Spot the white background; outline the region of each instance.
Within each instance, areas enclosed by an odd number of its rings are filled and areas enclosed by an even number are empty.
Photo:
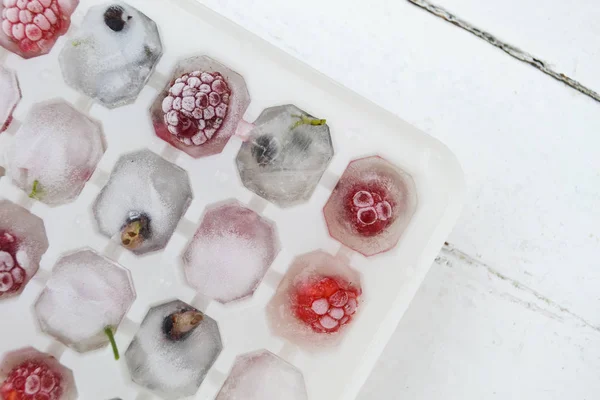
[[[453,399],[598,399],[600,386],[600,104],[520,62],[466,32],[402,0],[343,1],[203,0],[204,4],[446,143],[459,158],[467,175],[468,197],[462,216],[391,341],[358,399],[448,400]],[[436,4],[540,58],[596,91],[600,91],[600,3],[596,0],[483,0],[437,0]]]

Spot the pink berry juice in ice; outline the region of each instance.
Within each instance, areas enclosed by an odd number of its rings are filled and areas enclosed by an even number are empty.
[[[16,73],[13,71],[0,66],[0,133],[6,130],[12,121],[12,115],[14,110],[21,98],[21,94]]]
[[[366,256],[370,256],[390,250],[396,245],[415,211],[417,203],[417,191],[412,177],[397,167],[380,157],[375,156],[352,161],[347,167],[334,189],[323,210],[330,235],[341,243]]]

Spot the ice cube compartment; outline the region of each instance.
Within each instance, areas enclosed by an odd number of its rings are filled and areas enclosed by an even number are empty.
[[[33,105],[59,96],[89,118],[101,122],[107,147],[94,173],[73,202],[53,208],[29,198],[5,176],[0,178],[0,196],[26,208],[44,220],[50,245],[40,264],[40,270],[18,297],[0,302],[0,311],[13,322],[15,333],[3,334],[1,353],[31,345],[54,356],[73,372],[80,398],[105,400],[112,399],[160,398],[157,393],[133,382],[125,360],[115,364],[109,347],[80,354],[42,332],[31,310],[51,275],[53,266],[65,254],[87,246],[130,270],[137,297],[115,335],[122,354],[128,349],[150,308],[179,299],[214,319],[221,334],[223,349],[199,386],[196,395],[188,398],[213,399],[219,393],[239,356],[266,349],[301,371],[309,398],[346,399],[356,393],[415,292],[458,213],[462,190],[461,170],[443,145],[335,84],[191,0],[173,0],[158,3],[133,0],[127,3],[157,22],[165,54],[134,103],[110,110],[65,84],[58,59],[63,47],[77,34],[87,12],[97,2],[83,0],[72,17],[73,27],[48,55],[26,61],[0,49],[2,65],[17,71],[24,98],[14,111],[14,122],[0,137],[0,153],[11,143]],[[148,111],[170,80],[172,72],[181,61],[204,53],[243,77],[252,99],[243,119],[254,122],[264,109],[289,103],[317,118],[326,118],[335,153],[310,197],[293,207],[281,208],[243,186],[235,161],[243,144],[234,135],[223,147],[221,153],[196,159],[157,138]],[[193,199],[178,222],[164,249],[136,255],[98,231],[92,206],[123,155],[148,150],[187,172]],[[274,259],[252,296],[224,304],[194,289],[187,283],[182,257],[210,206],[233,199],[275,225],[281,250]],[[343,259],[361,275],[363,292],[360,312],[335,346],[311,351],[269,329],[266,307],[296,256],[319,250]],[[397,246],[390,251],[368,258],[349,249],[329,235],[323,214],[325,204],[350,161],[373,155],[381,156],[413,177],[419,203]]]

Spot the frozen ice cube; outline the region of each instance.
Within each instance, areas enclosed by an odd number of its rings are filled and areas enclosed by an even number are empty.
[[[250,98],[243,77],[208,56],[197,56],[180,61],[171,75],[171,80],[157,97],[150,110],[153,124],[157,136],[196,159],[220,153],[236,130],[250,102]]]
[[[112,108],[134,101],[142,89],[162,54],[162,46],[157,27],[153,21],[133,7],[121,2],[115,2],[89,8],[79,31],[73,38],[66,43],[60,55],[60,64],[65,81],[74,88],[97,100],[105,106]]]
[[[192,241],[185,252],[183,258],[186,277],[191,286],[204,295],[225,303],[251,295],[255,290],[279,251],[278,239],[273,224],[237,202],[232,202],[213,207],[207,211]]]
[[[254,123],[255,127],[249,134],[249,140],[243,144],[237,156],[237,167],[244,185],[260,196],[282,207],[287,207],[308,201],[334,154],[329,128],[324,121],[316,119],[294,105],[285,105],[265,109]]]
[[[133,284],[128,270],[91,250],[81,250],[61,258],[52,270],[52,275],[34,306],[36,315],[43,331],[55,337],[63,343],[81,353],[107,345],[109,341],[104,329],[116,330],[135,298]]]
[[[28,282],[38,270],[40,259],[49,247],[43,220],[21,207],[7,200],[0,200],[0,299],[20,293]]]
[[[335,257],[321,251],[316,251],[297,257],[294,261],[278,287],[276,293],[267,305],[267,314],[270,327],[274,333],[308,349],[314,349],[337,344],[346,330],[353,322],[360,304],[362,292],[360,274],[347,265],[346,261],[339,257]]]
[[[76,0],[4,0],[0,2],[0,45],[10,51],[27,59],[48,53],[52,48],[59,37],[68,31],[70,23],[70,17],[80,1]]]
[[[222,343],[217,323],[211,318],[178,299],[150,309],[125,354],[126,362],[134,382],[155,392],[166,399],[175,399],[195,394],[209,370],[222,350]]]
[[[302,373],[295,367],[268,351],[262,350],[255,352],[238,356],[231,372],[215,400],[304,400],[308,398]]]
[[[61,364],[52,356],[29,347],[7,352],[0,362],[0,398],[7,399],[36,399],[59,400],[74,400],[78,397],[72,371]]]
[[[350,163],[337,184],[324,208],[324,214],[330,235],[342,243],[366,256],[370,256],[387,251],[395,247],[415,211],[417,203],[416,187],[411,176],[381,157],[374,156],[356,160]]]
[[[32,197],[51,205],[60,204],[75,200],[94,171],[105,149],[100,126],[62,100],[58,100],[38,104],[32,107],[25,121],[16,134],[12,145],[7,149],[6,156],[8,162],[7,171],[13,182]]]
[[[0,133],[7,129],[8,126],[12,120],[12,114],[16,106],[21,98],[21,94],[16,74],[13,71],[0,66]]]
[[[110,179],[97,198],[93,207],[95,218],[101,233],[117,240],[125,247],[139,254],[164,248],[193,197],[187,174],[184,170],[148,150],[143,150],[122,156],[111,173]]]

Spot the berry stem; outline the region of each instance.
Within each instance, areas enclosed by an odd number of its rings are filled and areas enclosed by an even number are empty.
[[[40,196],[41,192],[40,184],[38,180],[34,180],[31,192],[30,191],[29,197],[36,200],[40,200]]]
[[[107,326],[106,328],[105,326],[104,332],[108,337],[110,343],[113,351],[113,353],[115,360],[119,360],[120,357],[118,349],[114,336],[113,328],[111,326]]]
[[[326,119],[319,119],[311,118],[306,115],[292,115],[292,117],[297,118],[299,118],[299,120],[295,122],[291,129],[292,130],[302,125],[320,126],[326,124]]]

